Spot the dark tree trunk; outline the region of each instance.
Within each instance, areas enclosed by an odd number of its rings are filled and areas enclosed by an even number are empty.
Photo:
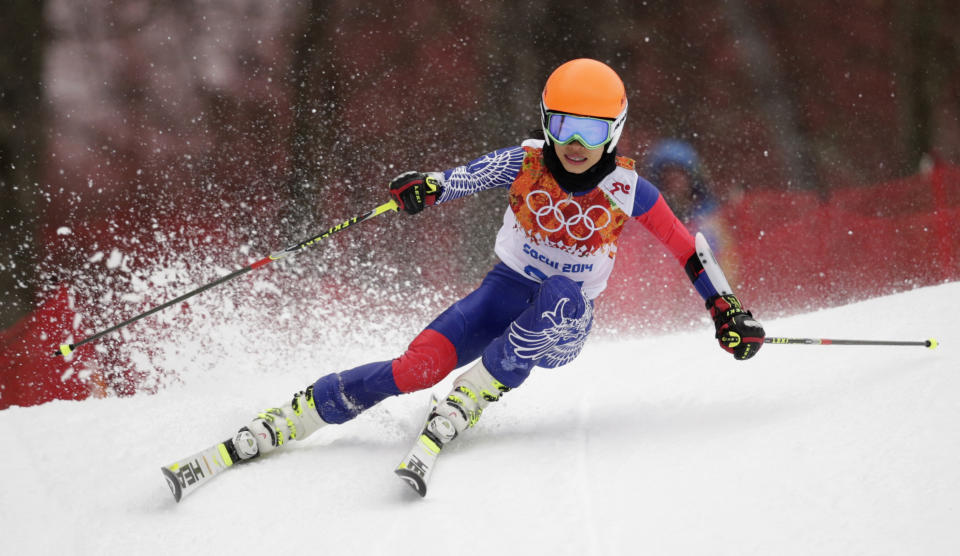
[[[38,256],[34,236],[39,208],[38,179],[40,163],[45,151],[44,133],[45,113],[42,83],[47,34],[44,18],[44,2],[40,0],[10,0],[4,3],[0,20],[0,33],[5,45],[0,51],[0,329],[7,327],[30,310],[37,289],[36,268]]]
[[[805,189],[814,188],[820,189],[822,195],[827,193],[821,189],[828,185],[818,183],[816,165],[808,139],[796,110],[796,103],[789,93],[790,88],[779,65],[773,45],[764,36],[760,29],[776,28],[776,21],[757,22],[760,14],[753,12],[748,4],[740,0],[731,0],[723,4],[734,35],[739,39],[739,52],[742,63],[756,91],[755,106],[775,142],[778,152],[783,153],[786,177],[793,186]]]

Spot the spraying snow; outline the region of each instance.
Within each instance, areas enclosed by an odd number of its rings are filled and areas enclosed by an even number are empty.
[[[536,369],[528,381],[487,410],[477,426],[444,451],[426,499],[420,499],[391,472],[418,432],[428,392],[389,399],[347,425],[326,427],[307,440],[225,474],[178,504],[173,501],[159,467],[225,438],[257,412],[279,402],[328,371],[396,354],[405,341],[368,324],[368,342],[313,344],[309,350],[271,352],[269,342],[255,347],[276,363],[268,368],[241,351],[204,350],[208,337],[184,335],[163,348],[164,363],[182,369],[204,367],[205,373],[185,373],[157,394],[49,404],[0,412],[3,439],[0,554],[240,554],[297,549],[335,554],[485,554],[494,546],[511,554],[960,554],[957,501],[960,497],[960,375],[959,282],[764,323],[770,335],[873,339],[939,339],[938,350],[908,347],[766,346],[756,359],[738,363],[716,346],[709,327],[681,334],[625,340],[594,338],[575,362],[556,370]],[[227,338],[249,337],[233,320],[201,331]],[[452,376],[433,389],[440,395],[448,392]]]

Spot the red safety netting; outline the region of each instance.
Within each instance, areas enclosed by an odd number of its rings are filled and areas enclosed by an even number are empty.
[[[842,304],[848,302],[960,278],[960,193],[960,168],[937,163],[930,172],[884,184],[835,190],[827,200],[811,192],[754,191],[720,209],[715,219],[726,224],[726,243],[718,253],[729,280],[745,304],[761,319]],[[73,331],[82,331],[91,324],[80,322],[66,287],[59,288],[30,315],[0,334],[0,410],[13,405],[30,406],[55,399],[79,399],[107,392],[132,394],[136,383],[103,376],[93,355],[70,362],[52,355],[53,348]],[[625,230],[616,268],[607,290],[598,301],[598,332],[658,333],[708,324],[706,310],[677,261],[638,224]]]
[[[725,224],[732,246],[718,254],[734,289],[744,303],[760,315],[776,316],[811,310],[960,278],[960,206],[960,168],[937,163],[930,172],[883,184],[834,190],[829,198],[821,201],[813,192],[755,191],[722,208],[717,218]],[[601,307],[620,329],[650,331],[680,328],[701,320],[706,314],[679,266],[637,226],[624,240],[619,262]]]

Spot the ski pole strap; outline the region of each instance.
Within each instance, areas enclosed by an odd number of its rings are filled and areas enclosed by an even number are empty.
[[[75,348],[118,330],[141,319],[192,297],[209,289],[238,277],[248,272],[262,267],[272,262],[296,253],[311,246],[335,233],[389,211],[398,211],[398,206],[395,201],[391,200],[361,215],[349,219],[336,225],[324,232],[311,238],[289,246],[283,250],[260,260],[153,308],[112,327],[96,333],[91,336],[73,344],[62,344],[52,355],[57,356],[68,356]]]
[[[863,345],[886,346],[920,346],[932,349],[936,348],[938,344],[937,340],[931,338],[923,341],[891,341],[836,339],[809,338],[766,337],[763,343],[772,344],[792,344],[815,345]]]

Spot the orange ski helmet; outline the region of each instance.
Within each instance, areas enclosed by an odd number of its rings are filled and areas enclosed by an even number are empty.
[[[627,112],[627,99],[623,82],[614,70],[600,61],[584,58],[569,61],[558,67],[549,77],[543,89],[541,100],[541,122],[548,145],[552,137],[548,131],[548,113],[555,112],[608,120],[611,122],[607,152],[612,152],[621,135]]]

